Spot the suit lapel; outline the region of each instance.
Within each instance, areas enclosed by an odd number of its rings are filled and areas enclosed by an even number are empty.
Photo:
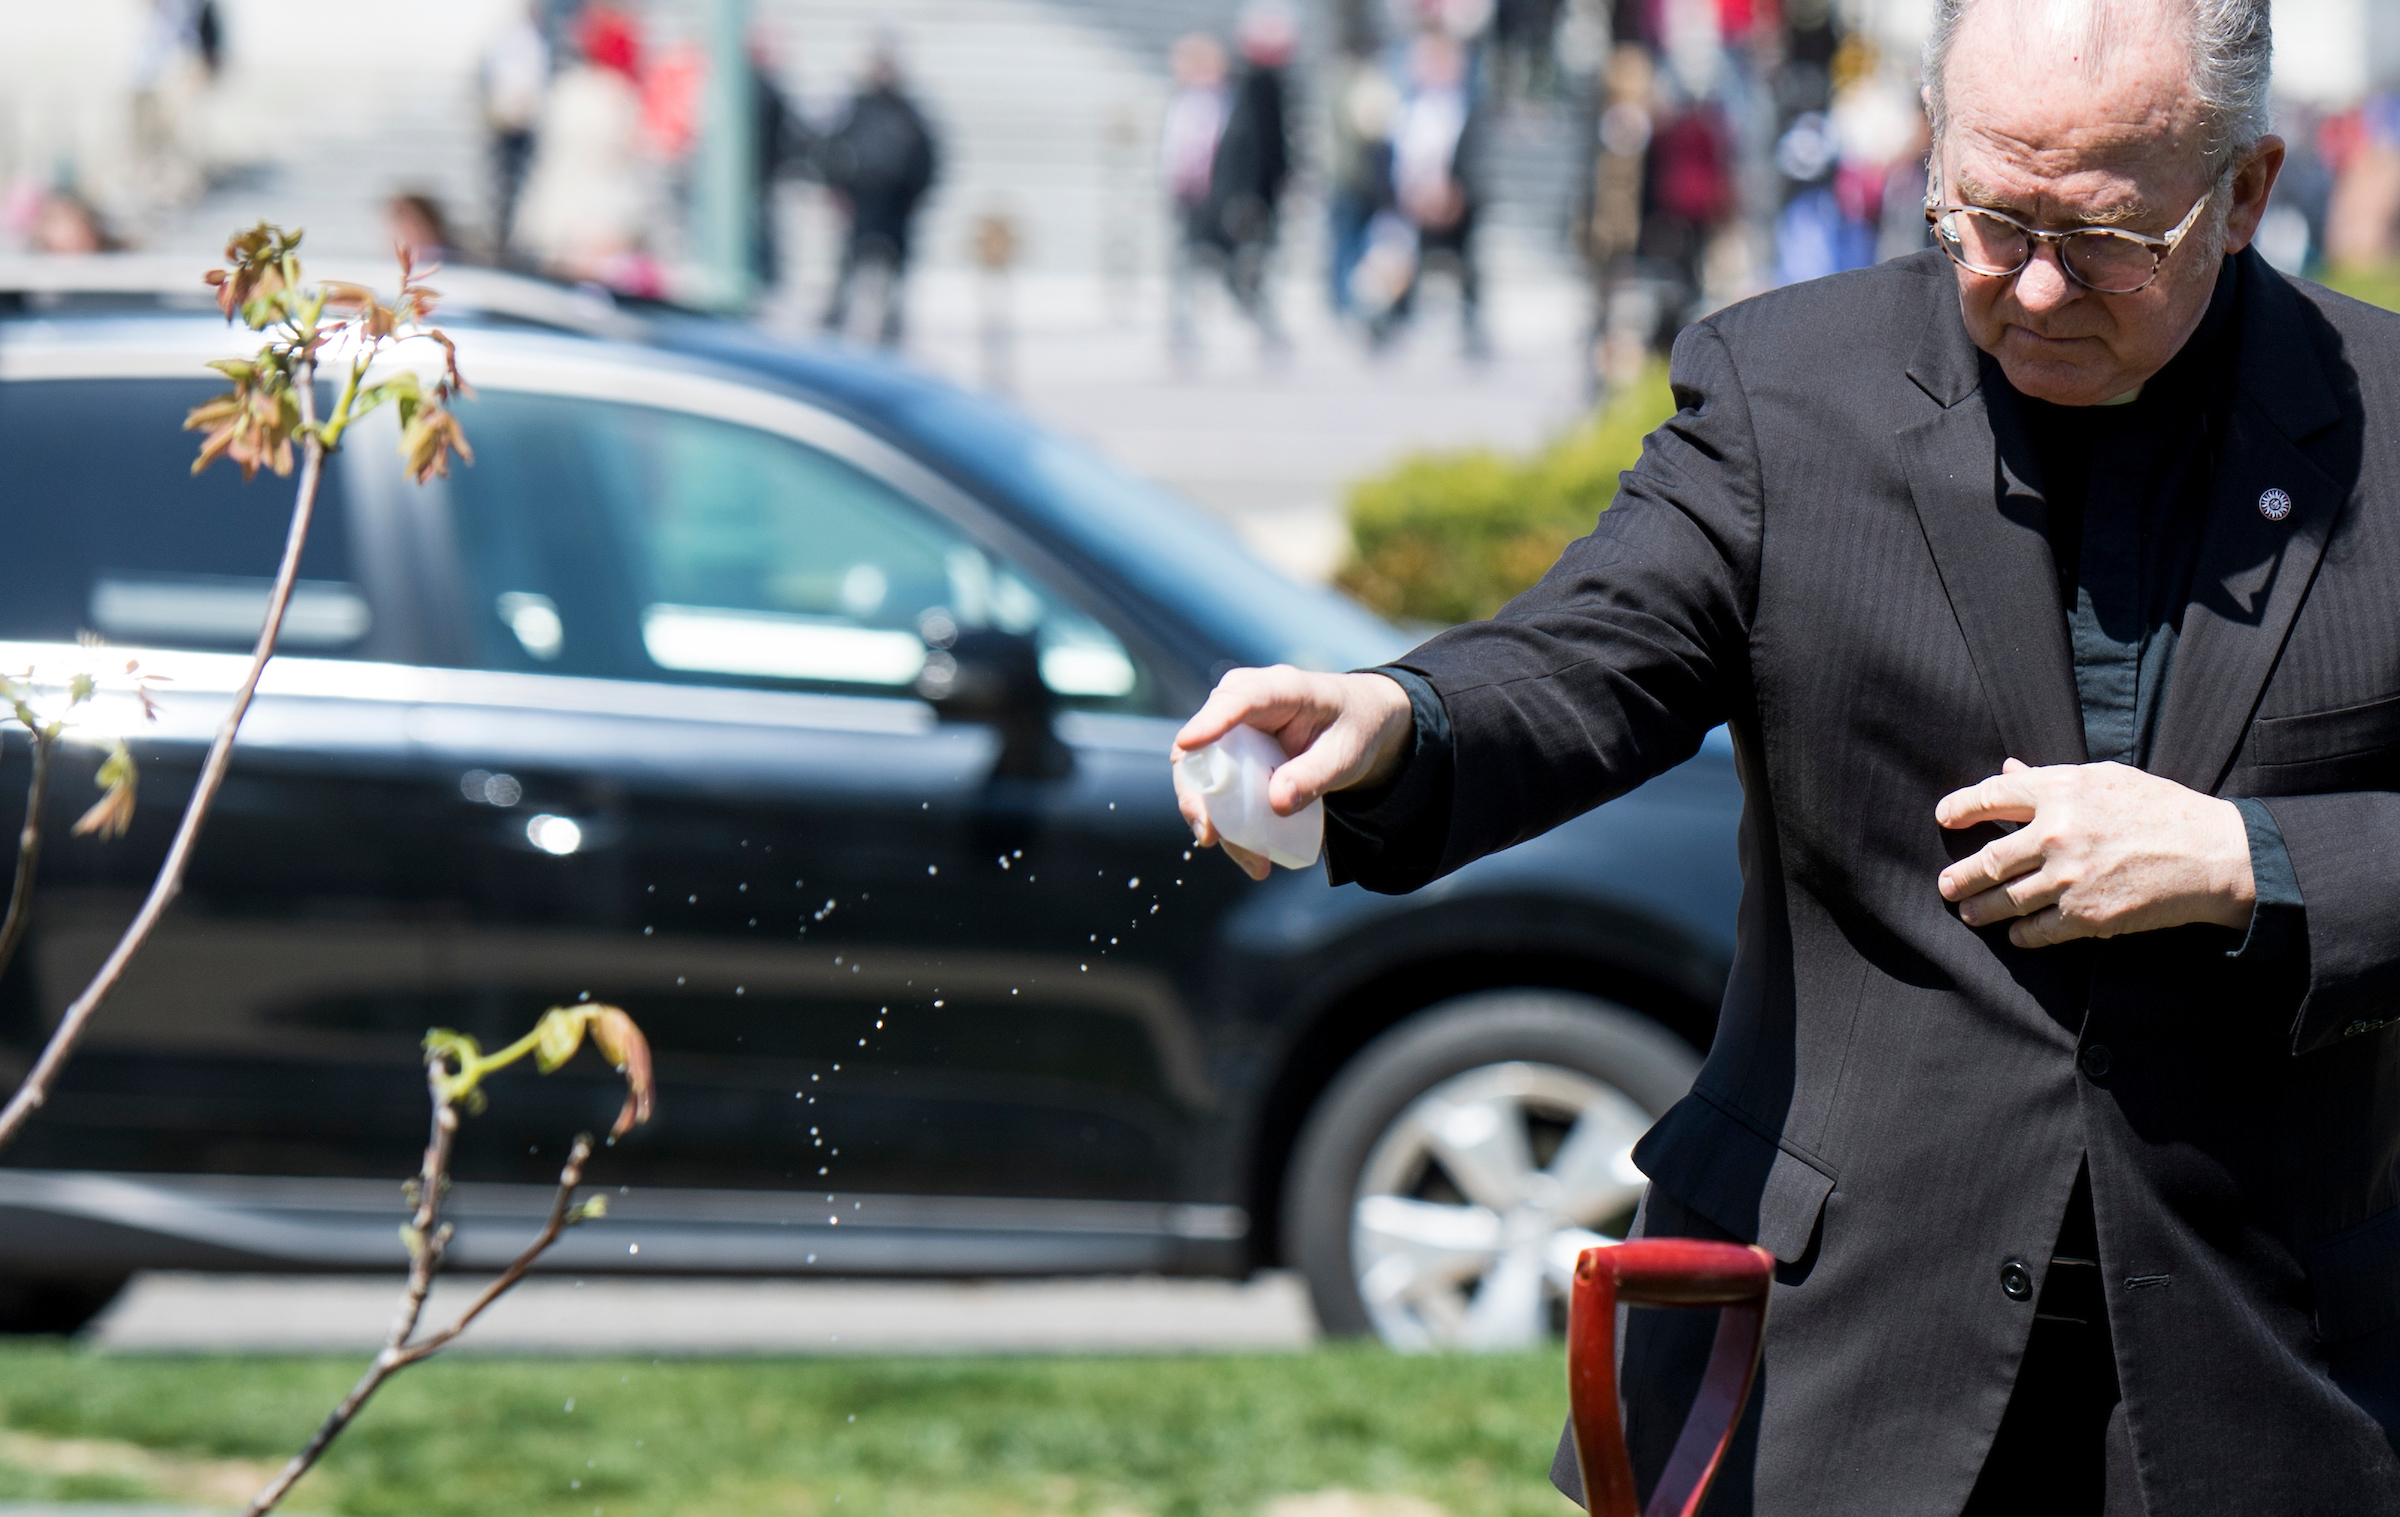
[[[2213,792],[2238,752],[2253,712],[2312,579],[2346,492],[2297,445],[2338,422],[2343,414],[2310,341],[2298,294],[2252,254],[2244,254],[2241,336],[2233,355],[2239,384],[2217,452],[2217,475],[2207,503],[2201,548],[2159,718],[2150,770],[2204,793]],[[2275,521],[2261,507],[2274,490],[2289,499],[2289,514]]]
[[[2035,765],[2083,762],[2085,754],[2081,715],[2047,531],[2046,511],[2013,406],[1999,387],[1982,384],[1979,360],[1954,310],[1938,317],[1909,375],[1940,409],[1897,435],[1919,521],[2009,755]]]

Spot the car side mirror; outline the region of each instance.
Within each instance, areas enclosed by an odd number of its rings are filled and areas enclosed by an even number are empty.
[[[915,688],[943,721],[978,722],[993,726],[1002,742],[991,777],[1013,779],[1055,779],[1072,769],[1072,754],[1052,730],[1057,701],[1041,675],[1039,648],[1034,637],[990,628],[952,632],[945,643],[930,646]]]

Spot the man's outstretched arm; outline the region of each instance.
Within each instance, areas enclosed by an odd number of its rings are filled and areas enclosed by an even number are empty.
[[[1543,579],[1488,621],[1454,628],[1392,663],[1395,674],[1314,675],[1295,670],[1235,671],[1178,738],[1178,751],[1210,741],[1241,721],[1275,734],[1293,760],[1270,799],[1280,813],[1325,795],[1380,786],[1408,768],[1397,790],[1345,820],[1370,824],[1328,830],[1335,871],[1379,890],[1408,890],[1597,807],[1693,754],[1709,729],[1741,713],[1748,680],[1748,623],[1755,606],[1761,494],[1751,417],[1723,337],[1704,322],[1678,338],[1672,375],[1679,412],[1652,435],[1591,535],[1572,543]],[[1428,784],[1405,678],[1419,683],[1418,697],[1444,716],[1450,737]],[[1362,856],[1370,842],[1385,845],[1372,864]]]

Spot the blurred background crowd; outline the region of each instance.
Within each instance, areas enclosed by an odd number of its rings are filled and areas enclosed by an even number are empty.
[[[1107,288],[1121,313],[1145,281],[1160,282],[1174,351],[1189,353],[1203,290],[1218,289],[1271,355],[1292,340],[1283,305],[1315,298],[1372,344],[1415,319],[1425,286],[1447,286],[1467,355],[1489,351],[1481,300],[1488,280],[1544,263],[1586,285],[1590,375],[1604,385],[1696,313],[1773,285],[1856,266],[1924,245],[1916,53],[1931,0],[630,0],[437,0],[407,9],[285,0],[101,0],[73,7],[8,4],[9,60],[0,63],[0,240],[40,252],[203,248],[232,208],[273,203],[339,252],[398,238],[439,257],[511,265],[632,295],[734,307],[896,344],[907,332],[902,291],[910,267],[1065,270]],[[2295,150],[2264,251],[2294,272],[2385,264],[2400,250],[2400,23],[2366,0],[2294,0],[2279,9],[2281,127]]]

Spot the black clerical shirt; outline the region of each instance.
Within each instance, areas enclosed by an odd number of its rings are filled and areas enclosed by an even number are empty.
[[[2225,357],[2241,301],[2239,265],[2228,258],[2202,324],[2178,355],[2132,398],[2118,404],[2077,408],[2050,405],[2013,392],[1994,361],[1984,360],[2003,463],[2035,476],[2021,481],[2043,494],[2063,616],[2067,623],[2089,760],[2146,768],[2194,574],[2217,450],[2232,395]],[[1343,851],[1365,858],[1382,853],[1397,824],[1431,805],[1446,807],[1453,764],[1450,719],[1430,684],[1409,670],[1379,668],[1408,692],[1416,725],[1412,752],[1391,782],[1327,797],[1327,826],[1343,835]],[[2304,905],[2280,830],[2262,803],[2240,798],[2258,898],[2248,932],[2232,957],[2272,963],[2304,951]]]

